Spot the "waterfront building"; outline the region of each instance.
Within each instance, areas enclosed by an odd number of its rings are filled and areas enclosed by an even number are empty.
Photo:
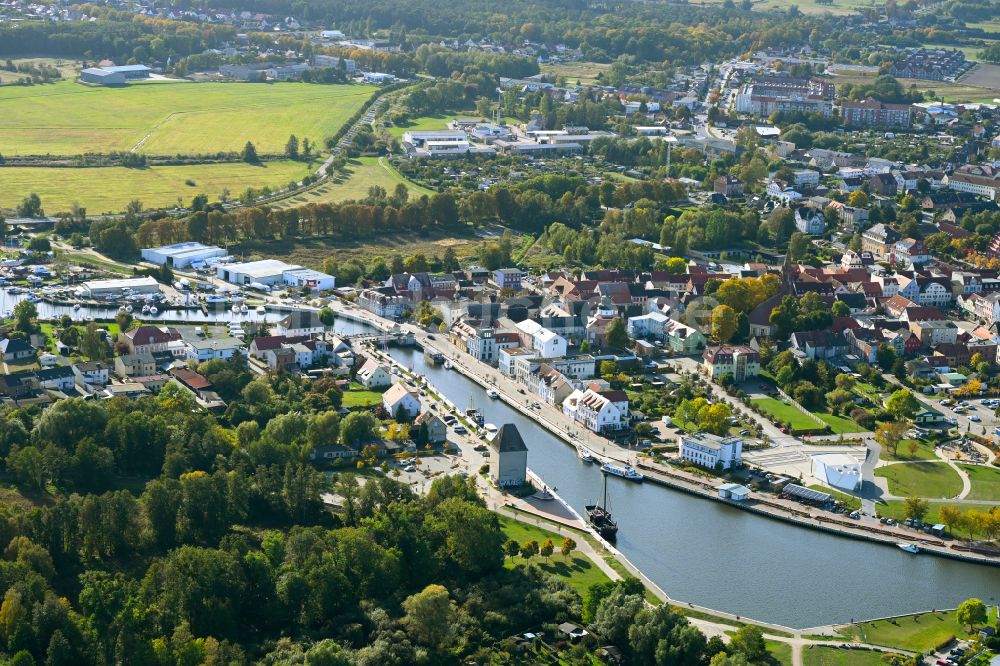
[[[490,442],[491,453],[489,466],[491,479],[500,487],[519,486],[525,483],[527,472],[527,454],[528,450],[516,426],[510,422],[502,425]]]
[[[684,460],[708,469],[729,469],[742,463],[742,450],[743,440],[740,436],[721,437],[708,433],[683,434],[680,438],[680,456]]]

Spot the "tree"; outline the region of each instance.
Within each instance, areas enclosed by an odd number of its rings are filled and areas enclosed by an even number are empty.
[[[961,525],[963,517],[961,510],[957,506],[946,505],[940,507],[939,514],[939,519],[941,523],[945,525],[949,532],[953,534],[956,528]]]
[[[247,141],[241,153],[241,159],[245,162],[253,164],[259,163],[259,157],[253,142]]]
[[[845,317],[850,315],[850,307],[843,301],[838,300],[833,303],[831,310],[831,312],[834,317]]]
[[[297,137],[292,133],[286,143],[285,152],[289,159],[296,160],[299,156],[299,142]]]
[[[762,663],[766,661],[769,655],[763,636],[761,629],[755,625],[744,625],[735,632],[729,644],[729,648],[730,652],[742,653],[750,663]]]
[[[904,514],[906,518],[917,520],[922,520],[929,510],[929,503],[925,500],[911,495],[904,500]]]
[[[41,206],[41,201],[39,197],[36,193],[31,193],[23,199],[16,209],[16,213],[18,217],[25,217],[32,218],[45,216]]]
[[[794,232],[790,238],[788,248],[788,253],[793,260],[797,260],[805,257],[809,250],[810,244],[809,238],[806,234],[799,232]]]
[[[317,414],[311,418],[307,427],[306,434],[306,439],[313,448],[332,445],[338,442],[340,437],[340,430],[341,422],[340,415],[334,411],[327,411]]]
[[[92,360],[105,360],[108,356],[110,350],[102,334],[98,330],[96,323],[89,321],[82,336],[80,344],[82,354]]]
[[[886,402],[885,406],[887,411],[897,419],[904,419],[911,418],[920,409],[920,403],[909,390],[903,389],[899,389],[892,394]]]
[[[560,547],[560,551],[564,558],[567,558],[577,546],[577,543],[571,537],[566,537],[562,542]]]
[[[368,412],[352,412],[345,417],[340,425],[340,434],[342,442],[346,445],[351,445],[360,443],[374,438],[377,422],[374,416]]]
[[[726,343],[730,341],[736,333],[737,329],[736,313],[734,309],[727,305],[719,305],[714,308],[711,313],[711,329],[712,337],[722,343]]]
[[[44,490],[46,478],[44,457],[40,451],[32,445],[22,448],[16,448],[7,456],[7,467],[12,471],[17,482],[38,491]]]
[[[15,324],[15,329],[26,334],[34,333],[36,329],[36,325],[35,321],[38,315],[38,311],[35,304],[27,300],[22,300],[14,306],[13,313]]]
[[[335,320],[335,314],[333,310],[329,307],[325,307],[319,310],[318,317],[321,323],[328,327],[333,325]]]
[[[51,251],[51,243],[46,235],[41,234],[32,237],[27,246],[29,250],[36,252],[46,253]]]
[[[432,584],[427,586],[420,592],[406,598],[402,604],[405,613],[403,621],[410,633],[418,642],[436,649],[440,648],[450,631],[455,613],[455,605],[450,599],[448,590],[442,585]]]
[[[979,598],[970,598],[960,604],[956,612],[956,618],[960,624],[967,625],[971,634],[976,626],[982,625],[988,623],[988,615],[986,606]]]
[[[520,553],[523,559],[528,560],[539,553],[539,545],[537,541],[533,540],[530,540],[523,543],[520,548]]]
[[[517,556],[520,552],[520,544],[516,540],[512,539],[507,541],[504,545],[504,554],[508,557],[512,559]]]
[[[597,605],[593,618],[593,625],[603,638],[616,645],[628,645],[629,629],[634,623],[637,616],[646,607],[642,594],[635,593],[616,585]]]
[[[541,556],[547,559],[550,558],[554,551],[554,545],[551,539],[547,539],[541,544],[539,552]]]
[[[891,369],[897,357],[895,348],[885,343],[881,343],[876,350],[876,362],[883,370],[887,371]]]
[[[608,325],[606,331],[606,340],[609,347],[617,349],[624,349],[628,346],[629,340],[624,320],[620,317],[615,317]]]
[[[889,451],[895,458],[900,443],[909,429],[909,425],[905,422],[899,421],[893,422],[885,422],[879,423],[876,427],[875,438],[878,443]]]

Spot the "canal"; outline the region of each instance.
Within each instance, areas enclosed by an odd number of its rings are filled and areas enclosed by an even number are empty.
[[[833,536],[783,523],[651,484],[635,484],[613,477],[609,479],[609,506],[619,523],[618,548],[643,572],[673,598],[763,621],[803,628],[954,606],[971,596],[993,601],[1000,579],[1000,569],[927,556],[912,556],[897,549]],[[602,481],[599,467],[581,462],[572,448],[501,401],[489,399],[481,387],[457,372],[426,364],[420,351],[391,349],[394,359],[424,375],[460,408],[471,403],[483,411],[487,423],[516,423],[529,448],[528,465],[580,513],[599,495]],[[362,326],[338,319],[337,330],[343,333],[361,332]]]

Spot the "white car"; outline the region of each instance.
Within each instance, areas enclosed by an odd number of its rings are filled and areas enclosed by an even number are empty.
[[[977,415],[971,415],[968,417],[970,422],[980,422],[981,418]]]

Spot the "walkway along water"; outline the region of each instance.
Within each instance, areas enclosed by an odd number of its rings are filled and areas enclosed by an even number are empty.
[[[609,494],[612,510],[620,524],[617,548],[671,597],[688,600],[702,606],[791,627],[808,627],[840,623],[859,618],[894,615],[954,606],[972,595],[992,601],[1000,584],[1000,569],[929,557],[917,557],[883,546],[839,538],[767,519],[726,505],[708,501],[648,484],[634,484],[612,478]],[[457,405],[475,404],[491,423],[516,423],[529,447],[529,466],[579,512],[595,499],[602,483],[598,467],[581,462],[572,448],[503,402],[489,399],[479,385],[456,372],[426,364],[419,350],[391,349],[392,357],[425,376]],[[364,325],[338,318],[335,330],[343,335],[371,331]]]

